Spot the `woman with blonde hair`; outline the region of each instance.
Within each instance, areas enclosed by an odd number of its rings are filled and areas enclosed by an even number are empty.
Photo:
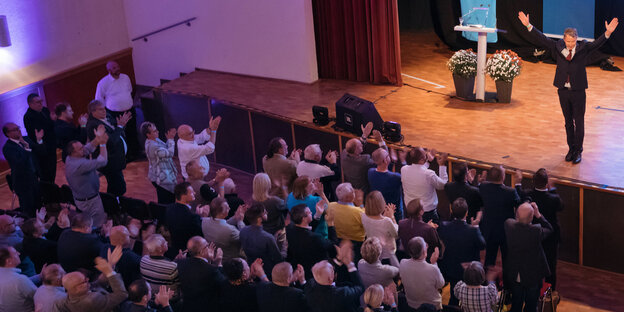
[[[282,247],[286,240],[285,229],[285,220],[288,213],[288,210],[284,202],[281,198],[268,194],[271,190],[272,186],[269,176],[265,173],[259,173],[254,176],[253,182],[252,205],[260,204],[264,206],[267,212],[267,219],[263,223],[263,229],[269,233],[276,236],[279,246]],[[285,249],[281,248],[283,254],[285,255]],[[277,231],[281,234],[276,235]]]
[[[394,216],[394,210],[397,208],[392,204],[386,204],[382,194],[378,191],[372,191],[366,196],[365,207],[365,212],[362,216],[362,223],[367,238],[376,237],[381,241],[382,249],[381,258],[383,262],[388,262],[392,265],[398,267],[399,263],[395,255],[396,249],[396,240],[398,237],[398,226]]]
[[[385,288],[378,284],[373,284],[366,289],[363,295],[364,301],[366,306],[363,312],[396,312],[397,310],[396,304],[393,292],[389,288]],[[382,306],[383,303],[386,306]]]

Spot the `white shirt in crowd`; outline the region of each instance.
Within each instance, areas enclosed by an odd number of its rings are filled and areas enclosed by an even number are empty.
[[[432,170],[428,168],[428,162],[422,165],[416,164],[401,167],[401,179],[403,188],[405,203],[408,204],[415,199],[420,199],[422,205],[425,212],[429,212],[437,208],[438,200],[436,190],[442,190],[448,181],[447,166],[439,166],[439,176]]]
[[[327,166],[309,162],[305,161],[301,161],[297,166],[296,172],[298,176],[304,176],[302,175],[308,176],[311,180],[333,175],[334,175],[334,171]]]
[[[177,143],[178,149],[178,156],[181,168],[181,173],[185,179],[188,179],[188,175],[186,171],[186,164],[192,160],[198,159],[200,165],[204,168],[206,173],[209,171],[209,163],[206,155],[213,153],[215,148],[214,144],[210,141],[211,135],[204,129],[200,134],[196,134],[193,141],[189,141],[181,139],[178,139]]]
[[[131,109],[133,105],[133,101],[131,93],[132,91],[132,85],[129,77],[125,74],[121,73],[118,79],[113,78],[110,74],[102,78],[97,85],[95,99],[102,101],[105,104],[106,108],[112,111],[121,112]]]

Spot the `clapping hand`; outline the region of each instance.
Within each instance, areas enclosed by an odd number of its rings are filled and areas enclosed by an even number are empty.
[[[434,220],[429,220],[427,224],[428,224],[435,229],[439,228],[438,227],[438,225],[437,224],[432,221]]]
[[[436,156],[436,159],[439,166],[444,166],[447,164],[448,158],[448,153],[441,153]]]
[[[68,216],[69,212],[70,211],[66,208],[65,208],[60,211],[56,223],[57,221],[57,226],[62,229],[64,229],[70,227],[70,221]]]
[[[529,16],[529,15],[524,13],[523,11],[519,11],[518,16],[519,19],[524,26],[527,27],[530,25]]]
[[[335,246],[337,253],[336,258],[341,262],[346,265],[347,265],[353,262],[353,249],[352,242],[349,240],[343,240],[340,242],[340,246]]]
[[[364,126],[361,125],[362,134],[362,138],[368,138],[373,128],[373,123],[371,122],[369,122]]]
[[[395,216],[394,214],[396,210],[396,205],[395,205],[392,203],[387,203],[385,209],[384,207],[383,215],[394,220]]]
[[[373,139],[374,139],[378,142],[383,142],[383,138],[381,132],[377,130],[373,130],[372,133]]]
[[[165,134],[166,139],[168,140],[172,140],[174,139],[177,132],[178,131],[174,128],[172,128],[168,130],[167,131]]]
[[[36,219],[41,222],[43,223],[45,222],[45,218],[47,213],[47,211],[45,207],[42,207],[42,208],[36,211]]]
[[[316,210],[315,213],[314,218],[318,220],[320,219],[327,208],[327,204],[324,200],[320,200],[316,203],[315,210]]]
[[[243,221],[244,220],[244,216],[246,212],[249,207],[247,204],[241,204],[237,209],[234,216],[235,220],[236,220],[239,222]]]
[[[211,117],[209,123],[209,127],[211,131],[217,131],[217,130],[219,126],[221,121],[221,117],[220,116],[214,117],[216,118]]]
[[[486,181],[487,177],[487,171],[485,170],[483,171],[482,171],[480,175],[478,177],[478,183],[482,183],[482,182]]]
[[[217,171],[214,179],[219,185],[223,183],[225,179],[229,178],[230,177],[230,173],[226,168],[222,168],[218,170]]]
[[[110,247],[107,251],[107,255],[108,263],[114,268],[115,266],[119,261],[123,253],[123,248],[120,244],[111,251]]]
[[[117,125],[124,127],[132,117],[132,114],[128,111],[126,112],[120,116],[116,117]]]
[[[520,169],[516,169],[514,172],[515,182],[517,184],[521,184],[523,177],[522,171]]]
[[[392,283],[390,284],[384,288],[384,292],[383,303],[390,306],[396,304],[395,299],[395,295],[397,294],[396,285],[397,284]]]
[[[337,160],[337,155],[336,151],[331,150],[326,154],[325,159],[331,164],[335,164]]]
[[[605,34],[606,36],[610,36],[616,28],[618,24],[618,18],[614,18],[610,21],[612,22],[607,23],[607,21],[605,21],[605,27],[606,29]]]
[[[100,124],[97,128],[93,130],[94,132],[95,138],[94,142],[97,144],[106,144],[108,140],[108,135],[106,132],[105,126],[102,124]]]
[[[37,142],[41,141],[43,138],[44,134],[44,130],[42,129],[35,129],[35,134]]]
[[[439,258],[440,252],[438,247],[435,247],[434,251],[431,256],[430,258],[430,262],[431,264],[435,264],[438,260]]]
[[[300,157],[302,150],[300,149],[296,149],[292,151],[289,157],[289,159],[295,160],[296,162],[300,162]]]
[[[323,194],[324,190],[323,182],[322,184],[320,181],[320,179],[314,179],[310,182],[313,184],[314,188],[316,194],[319,195]]]
[[[173,297],[174,293],[174,292],[164,285],[160,285],[159,291],[155,296],[155,300],[154,300],[156,304],[162,307],[166,307],[169,306],[169,300]]]
[[[88,114],[85,113],[81,115],[80,114],[79,121],[80,126],[86,126],[88,119]]]

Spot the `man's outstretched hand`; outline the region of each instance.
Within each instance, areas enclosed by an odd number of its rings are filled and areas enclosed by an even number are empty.
[[[529,16],[530,15],[523,13],[525,12],[519,11],[518,16],[518,17],[524,26],[527,27],[530,25]]]
[[[614,18],[610,21],[612,22],[607,23],[607,21],[605,21],[605,27],[606,29],[605,34],[607,37],[611,35],[611,34],[616,28],[618,24],[618,18]]]

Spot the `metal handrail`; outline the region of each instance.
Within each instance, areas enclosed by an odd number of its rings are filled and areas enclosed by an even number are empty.
[[[148,37],[155,34],[169,29],[180,25],[185,24],[190,27],[191,26],[190,22],[196,19],[197,19],[197,17],[193,17],[185,20],[157,30],[131,39],[131,41],[134,41],[142,39],[145,41],[149,40],[146,38]]]

